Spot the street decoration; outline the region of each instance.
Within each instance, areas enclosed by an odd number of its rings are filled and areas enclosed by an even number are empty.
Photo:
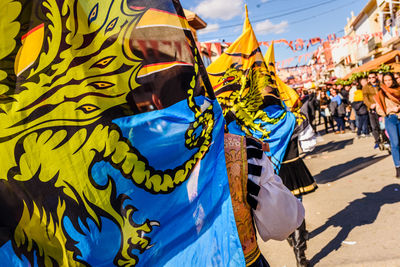
[[[297,52],[304,51],[304,49],[308,50],[312,46],[324,44],[328,42],[333,50],[337,46],[339,46],[362,43],[367,44],[370,38],[376,38],[383,39],[383,32],[376,32],[374,33],[366,33],[366,34],[338,37],[334,34],[329,34],[326,39],[320,37],[316,37],[308,39],[297,38],[295,41],[291,40],[281,39],[270,41],[265,41],[259,42],[259,46],[270,47],[272,43],[277,44],[283,43],[289,47],[293,52]],[[277,68],[283,68],[289,66],[297,59],[299,64],[303,62],[308,64],[308,59],[319,56],[318,55],[322,52],[317,50],[317,51],[310,52],[283,60],[275,63]],[[208,56],[214,54],[219,57],[222,53],[221,47],[228,47],[233,43],[223,42],[201,42],[200,47],[204,45],[207,49]],[[212,46],[216,47],[218,49],[211,49]]]
[[[393,72],[392,68],[390,65],[384,64],[380,64],[382,65],[378,67],[380,68],[373,69],[369,71],[365,71],[352,73],[350,77],[346,79],[342,79],[340,78],[336,80],[335,84],[338,85],[350,85],[355,81],[356,81],[361,78],[367,78],[369,74],[369,73],[373,72],[374,73],[382,73]]]

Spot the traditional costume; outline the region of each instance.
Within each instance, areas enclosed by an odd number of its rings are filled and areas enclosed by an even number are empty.
[[[300,114],[296,114],[298,118],[298,122],[287,149],[279,174],[283,182],[293,194],[301,200],[302,195],[313,192],[317,189],[317,185],[313,177],[308,169],[299,155],[298,142],[302,142],[303,151],[307,152],[312,151],[316,143],[316,139],[313,131],[307,120]],[[308,266],[308,262],[305,255],[305,251],[307,247],[306,242],[308,238],[308,233],[306,229],[305,221],[289,236],[288,240],[289,244],[293,247],[297,262],[297,266]]]

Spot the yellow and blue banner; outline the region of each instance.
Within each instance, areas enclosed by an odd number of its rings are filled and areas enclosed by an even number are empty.
[[[270,72],[265,62],[258,42],[249,20],[246,6],[246,17],[243,28],[243,32],[239,37],[220,57],[207,67],[208,74],[216,96],[223,110],[225,119],[227,124],[227,129],[230,133],[251,136],[258,138],[269,143],[271,151],[267,153],[271,158],[275,166],[275,170],[278,172],[295,125],[295,117],[291,112],[287,111],[280,97],[275,75]]]
[[[0,5],[0,148],[2,152],[0,163],[0,266],[244,266],[245,262],[235,223],[229,189],[224,153],[224,118],[205,71],[179,1],[171,0],[73,0],[69,1],[47,0],[2,0]]]

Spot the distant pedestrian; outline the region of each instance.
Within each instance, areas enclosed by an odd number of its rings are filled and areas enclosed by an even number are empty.
[[[327,96],[330,97],[330,91],[332,90],[333,86],[332,85],[328,85],[326,91]]]
[[[351,111],[350,102],[349,97],[350,99],[350,93],[351,85],[345,85],[338,93],[341,95],[342,99],[342,104],[343,102],[346,108],[345,121],[346,123],[346,120],[349,124],[349,128],[353,131],[355,130],[355,118],[354,114],[351,118]]]
[[[332,117],[330,111],[328,107],[330,102],[330,98],[327,95],[325,91],[321,91],[320,98],[320,109],[321,115],[324,121],[325,129],[325,133],[328,133],[329,131],[329,127],[333,128],[332,129],[332,131],[334,131],[334,127]]]
[[[351,87],[351,85],[345,85],[344,88],[341,89],[339,93],[342,95],[343,100],[348,101],[349,99],[349,95]]]
[[[351,88],[349,91],[349,101],[350,103],[354,101],[354,96],[355,92],[360,88],[358,88],[359,86],[359,82],[360,81],[357,80],[353,81]]]
[[[344,119],[346,114],[346,110],[344,102],[342,101],[342,97],[338,92],[337,90],[333,89],[331,91],[331,97],[332,95],[331,101],[329,105],[329,109],[335,121],[337,126],[337,130],[335,131],[336,135],[338,133],[345,133],[345,121]]]
[[[354,95],[357,90],[357,86],[359,86],[359,81],[355,80],[353,82],[349,91],[349,100],[348,98],[349,104],[350,113],[349,118],[349,126],[351,130],[353,133],[356,132],[357,122],[356,124],[357,119],[357,115],[355,110],[353,109],[351,105],[354,100]]]
[[[361,88],[354,92],[354,98],[352,103],[352,107],[355,111],[357,120],[357,126],[358,124],[357,131],[357,136],[360,137],[364,137],[369,134],[368,129],[368,110],[366,106],[363,101],[363,96]]]
[[[400,86],[400,72],[395,72],[394,75],[396,81]]]
[[[399,118],[400,114],[400,90],[399,86],[394,77],[392,73],[385,73],[383,79],[385,83],[381,85],[381,89],[375,97],[377,105],[377,110],[378,114],[385,117],[385,127],[388,133],[391,146],[391,150],[394,163],[396,170],[396,177],[400,179],[400,122]]]

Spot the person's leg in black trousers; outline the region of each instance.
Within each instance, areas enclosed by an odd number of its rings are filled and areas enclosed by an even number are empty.
[[[361,134],[366,135],[368,135],[368,115],[366,114],[364,115],[358,115],[357,118],[357,122],[358,126],[357,130],[357,134],[360,138]]]
[[[368,126],[368,115],[361,115],[363,116],[362,120],[362,124],[361,129],[362,127],[362,133],[366,135],[370,134],[369,133]]]
[[[337,117],[338,116],[333,116],[334,119],[336,123],[337,130],[335,130],[335,133],[339,133],[341,129],[342,123],[343,118]]]
[[[322,116],[324,121],[325,131],[325,133],[328,133],[329,132],[328,123],[328,118],[326,116]]]
[[[372,134],[374,138],[375,142],[375,147],[373,148],[378,148],[379,144],[379,130],[380,132],[379,125],[379,119],[377,113],[374,111],[369,111],[369,117],[370,125],[372,130]]]
[[[358,116],[356,117],[357,121],[357,126],[358,124],[357,131],[357,136],[360,137],[362,132],[363,123],[364,123],[363,121],[364,117],[362,116]]]
[[[319,125],[323,122],[321,122],[321,117],[323,117],[325,116],[322,116],[321,111],[321,109],[319,108],[317,109],[318,115],[318,121],[317,125]]]
[[[332,129],[333,132],[334,130],[334,124],[332,116],[328,116],[327,119],[328,117],[328,122],[329,124]]]
[[[339,128],[341,129],[341,133],[344,133],[345,131],[345,119],[344,117],[340,117],[339,120],[340,125]]]

